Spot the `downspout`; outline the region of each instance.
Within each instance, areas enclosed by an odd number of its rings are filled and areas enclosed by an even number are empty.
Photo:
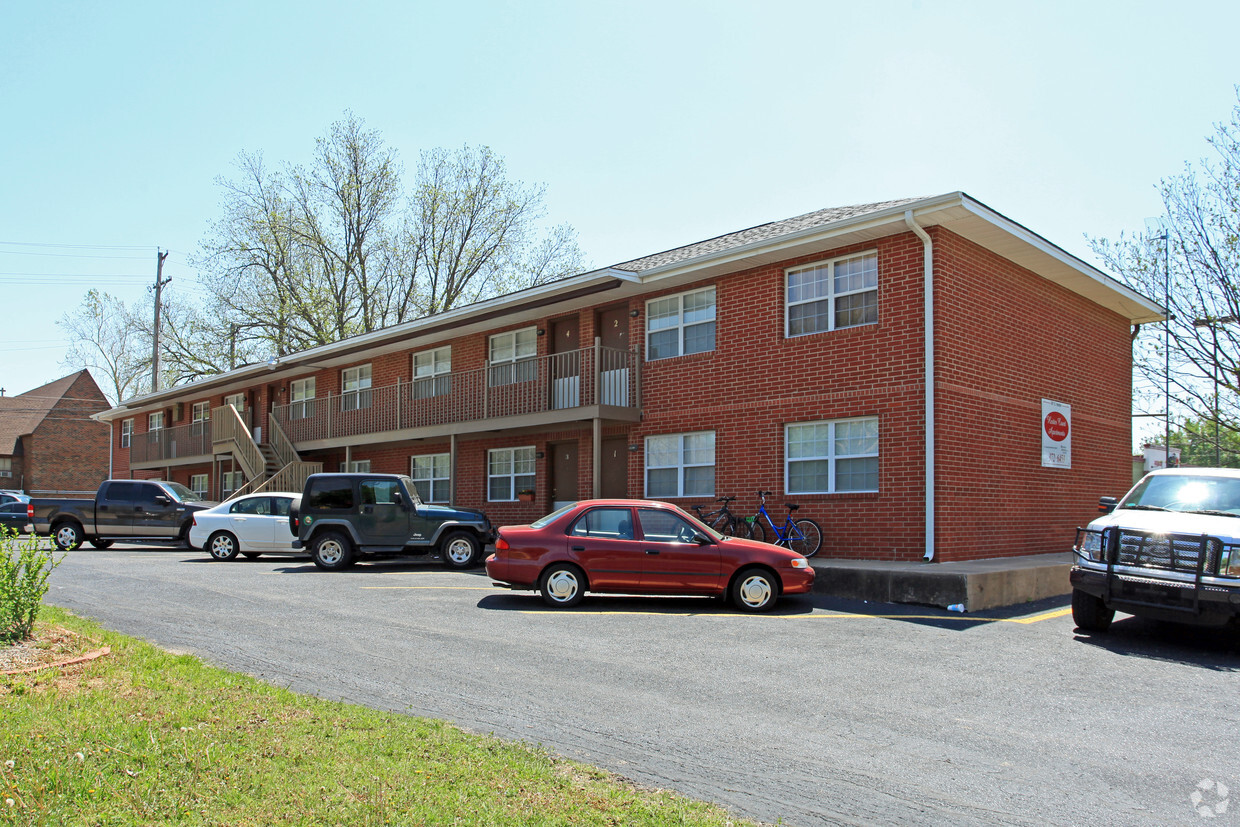
[[[915,220],[911,210],[906,210],[904,216],[906,225],[922,241],[924,249],[923,264],[924,367],[925,417],[925,541],[924,562],[933,562],[935,558],[935,447],[934,366],[933,259],[933,246],[931,238]]]
[[[114,467],[113,454],[115,442],[115,422],[110,420],[109,425],[110,432],[109,439],[109,460],[108,479],[112,479],[114,474]]]

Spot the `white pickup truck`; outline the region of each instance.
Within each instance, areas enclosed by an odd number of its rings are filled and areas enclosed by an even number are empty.
[[[1120,501],[1105,496],[1099,504],[1104,515],[1077,532],[1074,563],[1071,573],[1073,618],[1079,629],[1099,633],[1108,630],[1116,610],[1157,619],[1201,625],[1222,626],[1240,617],[1240,469],[1177,468],[1155,471],[1142,478]]]

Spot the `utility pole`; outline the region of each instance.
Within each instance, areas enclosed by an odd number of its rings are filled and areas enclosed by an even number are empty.
[[[161,252],[157,249],[157,273],[154,287],[155,295],[153,347],[151,391],[155,392],[159,390],[161,317],[161,296],[163,286],[170,282],[172,278],[162,279],[162,272],[163,264],[169,253]]]

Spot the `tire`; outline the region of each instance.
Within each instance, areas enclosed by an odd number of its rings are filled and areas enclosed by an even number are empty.
[[[804,537],[789,536],[787,547],[807,558],[812,557],[820,550],[823,537],[821,529],[815,521],[807,518],[795,520],[795,525]]]
[[[87,541],[96,549],[105,550],[113,545],[114,541],[95,538],[92,538]]]
[[[68,521],[56,525],[52,530],[53,542],[60,551],[71,551],[80,547],[84,539],[81,527],[76,522]]]
[[[257,559],[261,556],[261,552],[241,552],[242,556],[248,559]]]
[[[213,560],[224,561],[230,561],[237,557],[239,550],[239,544],[237,538],[228,531],[217,531],[210,536],[204,548]]]
[[[1080,630],[1100,633],[1108,631],[1114,617],[1114,610],[1107,607],[1104,601],[1100,598],[1080,590],[1074,589],[1072,595],[1072,616],[1076,625]]]
[[[476,536],[466,531],[452,531],[443,538],[439,545],[439,550],[444,563],[449,569],[462,570],[476,567],[481,556],[482,547]]]
[[[761,542],[766,542],[766,530],[757,517],[752,523],[747,523],[748,529],[744,535],[750,539]]]
[[[543,600],[547,605],[556,608],[572,608],[580,603],[586,590],[585,574],[576,566],[568,563],[554,563],[545,570],[540,579],[539,590]]]
[[[738,522],[734,517],[724,516],[713,523],[711,527],[719,533],[725,536],[740,536],[738,533]]]
[[[355,560],[355,554],[352,542],[348,537],[338,531],[325,531],[315,536],[311,543],[310,552],[314,563],[318,568],[328,571],[339,571],[352,565]]]
[[[182,526],[176,540],[188,548],[193,548],[189,538],[190,533],[192,526],[192,521],[188,521]]]
[[[755,613],[766,612],[773,608],[779,598],[780,586],[777,576],[762,568],[748,568],[741,571],[732,582],[730,592],[732,603],[742,611]]]

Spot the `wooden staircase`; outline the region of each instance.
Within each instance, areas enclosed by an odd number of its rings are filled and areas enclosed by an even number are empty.
[[[271,491],[301,492],[309,475],[322,472],[322,463],[303,461],[274,418],[269,419],[268,434],[269,440],[261,444],[254,442],[253,437],[234,411],[232,417],[225,417],[225,439],[217,440],[217,451],[221,445],[230,449],[237,456],[248,479],[247,483],[233,492],[226,500],[230,500],[242,495]]]

